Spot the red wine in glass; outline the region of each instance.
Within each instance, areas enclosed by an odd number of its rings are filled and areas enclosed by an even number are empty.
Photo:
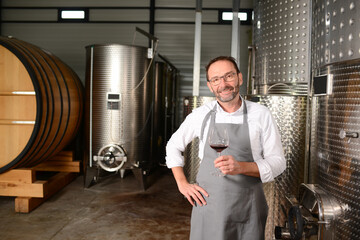
[[[210,147],[214,149],[215,151],[216,149],[216,152],[220,153],[228,147],[227,145],[223,144],[211,144]]]
[[[221,152],[226,149],[229,145],[229,138],[228,133],[226,128],[221,129],[217,129],[213,128],[214,129],[210,129],[209,134],[209,143],[210,147],[214,149],[217,153],[218,158],[219,157],[221,156]],[[217,176],[225,176],[221,171],[220,169],[216,169],[215,172],[211,172],[212,175]]]

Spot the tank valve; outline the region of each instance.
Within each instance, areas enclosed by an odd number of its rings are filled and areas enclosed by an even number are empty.
[[[339,133],[339,135],[340,139],[344,139],[345,137],[352,138],[357,138],[359,137],[359,133],[357,132],[347,132],[343,129],[341,129]]]
[[[288,228],[284,227],[276,226],[275,229],[275,239],[291,239],[291,236]]]
[[[295,199],[296,201],[289,199],[291,206],[288,213],[288,218],[286,227],[275,227],[275,235],[276,239],[290,239],[294,240],[307,239],[319,239],[334,240],[334,231],[336,224],[340,221],[344,221],[344,212],[346,206],[340,204],[337,199],[328,194],[323,188],[315,184],[301,184],[299,191],[299,202]]]
[[[111,172],[115,172],[119,170],[124,165],[127,160],[126,154],[124,149],[119,145],[115,145],[111,144],[103,147],[99,150],[98,155],[93,156],[93,160],[97,162],[100,167],[105,170]]]

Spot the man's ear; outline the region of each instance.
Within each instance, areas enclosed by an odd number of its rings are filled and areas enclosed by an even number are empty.
[[[239,86],[241,86],[243,83],[243,77],[241,72],[238,73],[239,82]]]

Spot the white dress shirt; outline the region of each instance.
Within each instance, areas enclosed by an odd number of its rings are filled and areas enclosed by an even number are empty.
[[[260,176],[262,182],[268,182],[273,181],[275,177],[281,174],[286,169],[286,161],[284,155],[279,132],[276,124],[268,108],[257,103],[246,101],[248,116],[249,134],[253,157],[255,162],[259,168]],[[201,129],[203,121],[207,113],[214,108],[215,103],[217,108],[215,123],[222,123],[243,124],[243,104],[236,112],[230,113],[225,112],[215,100],[200,107],[195,109],[189,114],[176,132],[171,137],[166,146],[166,163],[169,168],[184,166],[184,158],[182,154],[188,144],[195,138],[200,136]],[[204,153],[204,145],[206,142],[210,118],[206,122],[203,139],[199,141],[199,157],[202,161]]]

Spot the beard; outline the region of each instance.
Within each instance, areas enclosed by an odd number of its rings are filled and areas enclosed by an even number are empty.
[[[239,84],[238,84],[234,87],[226,85],[224,88],[220,89],[219,89],[215,92],[214,93],[217,99],[221,102],[228,102],[232,101],[236,97],[239,92]],[[226,97],[223,97],[220,95],[222,91],[232,91],[232,93]]]

